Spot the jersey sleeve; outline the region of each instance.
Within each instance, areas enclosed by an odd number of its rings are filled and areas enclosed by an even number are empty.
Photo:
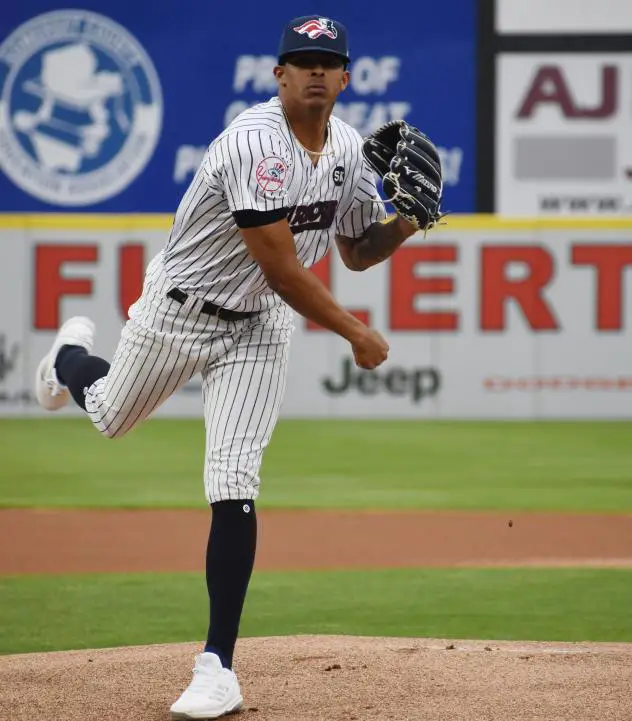
[[[289,211],[288,202],[288,192],[292,167],[290,152],[282,139],[266,131],[248,129],[229,133],[218,138],[208,153],[205,168],[207,183],[216,189],[221,189],[238,227],[251,227],[272,223],[286,217]]]
[[[350,238],[361,238],[371,224],[385,219],[387,215],[384,204],[378,193],[375,176],[369,165],[363,159],[362,171],[356,187],[352,203],[339,220],[337,227],[337,234]]]

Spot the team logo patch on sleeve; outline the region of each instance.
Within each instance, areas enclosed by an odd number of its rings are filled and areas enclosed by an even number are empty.
[[[335,26],[331,20],[327,18],[319,18],[315,19],[312,19],[292,29],[299,34],[305,34],[312,40],[316,39],[322,35],[324,35],[332,39],[336,39],[338,34]]]
[[[265,194],[273,194],[278,193],[284,189],[285,182],[287,177],[288,167],[285,161],[281,158],[277,156],[268,156],[259,162],[256,169],[256,180],[259,187]]]

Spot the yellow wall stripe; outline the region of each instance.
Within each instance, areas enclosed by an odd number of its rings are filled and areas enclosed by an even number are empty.
[[[47,230],[119,231],[140,230],[170,230],[173,216],[165,214],[14,214],[6,214],[0,213],[0,230],[12,229]]]
[[[69,214],[48,213],[26,214],[0,213],[0,230],[54,230],[115,231],[149,230],[166,231],[170,229],[173,216],[169,214]],[[476,215],[462,214],[455,214],[445,217],[445,224],[432,230],[429,235],[462,230],[522,230],[527,231],[551,229],[596,230],[632,230],[632,216],[612,217],[569,217],[509,218],[483,214]]]

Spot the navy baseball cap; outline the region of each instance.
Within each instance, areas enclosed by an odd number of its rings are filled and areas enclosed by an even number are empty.
[[[330,53],[343,58],[346,62],[350,61],[346,27],[337,21],[317,15],[298,17],[290,21],[286,26],[281,37],[278,52],[279,63],[283,62],[285,56],[291,53],[313,51]]]

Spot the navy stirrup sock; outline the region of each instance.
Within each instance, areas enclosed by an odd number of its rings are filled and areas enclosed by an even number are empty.
[[[65,345],[60,349],[55,362],[55,369],[59,381],[68,388],[74,400],[85,411],[85,394],[90,386],[97,380],[106,376],[111,365],[103,359],[96,356],[89,355],[83,347],[71,345]]]
[[[206,579],[210,602],[210,621],[205,651],[216,653],[226,668],[232,667],[234,649],[236,644],[242,611],[254,563],[257,537],[257,524],[254,500],[241,500],[221,501],[212,504],[212,519],[207,548],[206,565]]]

